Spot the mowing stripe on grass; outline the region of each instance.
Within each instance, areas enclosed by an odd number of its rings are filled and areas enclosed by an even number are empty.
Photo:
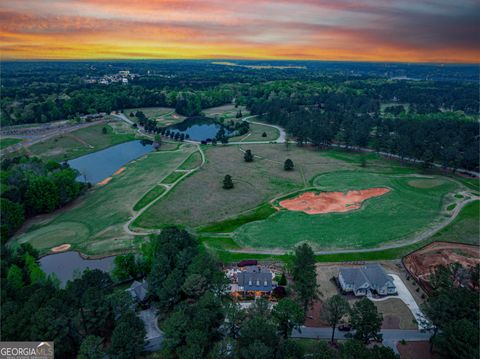
[[[136,211],[140,210],[148,204],[153,200],[162,194],[166,190],[164,186],[160,185],[158,185],[154,187],[149,191],[137,202],[133,208]]]

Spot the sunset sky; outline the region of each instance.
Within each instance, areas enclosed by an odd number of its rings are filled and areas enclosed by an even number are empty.
[[[299,0],[295,1],[277,0],[158,0],[149,1],[127,0],[2,0],[0,4],[0,21],[1,55],[3,59],[87,59],[208,58],[253,59],[305,59],[328,60],[427,62],[467,62],[478,63],[480,59],[480,1],[476,0],[334,0]]]

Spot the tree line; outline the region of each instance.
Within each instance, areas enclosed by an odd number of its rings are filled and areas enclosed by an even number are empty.
[[[304,321],[306,311],[318,297],[319,289],[316,282],[315,259],[312,249],[307,245],[300,246],[296,250],[292,266],[295,294],[292,298],[279,297],[278,303],[273,307],[265,300],[258,300],[247,310],[242,309],[230,296],[228,289],[229,283],[216,260],[200,246],[197,240],[185,230],[173,227],[165,229],[142,248],[140,256],[128,255],[116,258],[113,274],[117,281],[146,275],[150,294],[154,303],[160,314],[160,326],[165,335],[161,353],[161,357],[185,359],[189,358],[290,359],[303,358],[305,354],[303,347],[291,338],[293,330],[300,328]],[[362,358],[396,358],[395,354],[388,348],[375,347],[370,349],[364,345],[371,339],[377,338],[380,325],[375,306],[368,300],[367,307],[360,305],[351,312],[359,318],[355,323],[360,337],[348,341],[337,350],[332,349],[324,343],[319,343],[314,355],[315,358],[350,358],[360,354]],[[376,321],[372,327],[372,310]]]
[[[422,115],[415,113],[411,115],[397,116],[390,112],[388,117],[381,115],[379,111],[379,100],[363,91],[359,93],[353,92],[352,86],[339,92],[334,92],[328,87],[311,86],[313,92],[300,90],[300,84],[287,84],[272,89],[272,85],[259,85],[250,91],[246,104],[251,113],[259,115],[265,121],[283,126],[295,137],[300,145],[308,141],[318,146],[328,146],[332,144],[339,144],[351,149],[367,147],[397,155],[402,159],[408,158],[422,161],[427,168],[433,162],[439,163],[445,167],[460,168],[471,170],[478,169],[479,159],[479,123],[473,120],[450,118],[448,114]],[[464,112],[472,109],[463,108]],[[457,106],[452,101],[451,106]],[[304,88],[309,85],[302,84]],[[423,116],[420,120],[418,116]]]
[[[23,244],[15,249],[1,245],[1,293],[2,297],[1,326],[2,341],[31,341],[52,340],[55,344],[55,358],[102,359],[107,354],[114,358],[134,358],[143,351],[145,331],[143,322],[136,316],[131,296],[123,290],[114,290],[114,283],[108,274],[99,270],[87,270],[79,277],[68,282],[65,288],[61,288],[58,279],[54,276],[46,276],[38,264],[38,252],[28,244]]]
[[[1,234],[3,243],[24,223],[25,219],[40,214],[49,213],[71,202],[86,190],[87,185],[76,181],[78,172],[69,167],[67,163],[60,164],[53,161],[44,162],[36,157],[17,157],[10,159],[4,159],[1,164],[2,175],[1,180],[0,206],[1,220]]]

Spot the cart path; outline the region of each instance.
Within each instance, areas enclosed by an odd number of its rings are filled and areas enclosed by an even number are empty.
[[[205,155],[201,147],[198,143],[189,141],[184,141],[196,145],[197,149],[201,156],[202,160],[201,164],[197,167],[189,170],[179,170],[178,168],[182,165],[184,161],[172,172],[181,172],[184,174],[172,184],[165,184],[161,183],[159,184],[165,187],[165,191],[141,209],[135,212],[133,216],[123,225],[123,229],[127,234],[135,236],[143,236],[161,232],[161,230],[155,230],[140,232],[132,231],[129,226],[142,214],[148,209],[165,196],[179,183],[186,177],[192,173],[198,170],[205,164],[206,160]]]
[[[480,200],[480,197],[476,196],[472,196],[472,197],[457,204],[455,208],[447,219],[441,222],[417,235],[415,235],[413,239],[407,240],[399,243],[395,243],[373,248],[328,250],[315,252],[316,255],[351,253],[357,253],[376,252],[391,249],[401,248],[420,242],[429,238],[453,222],[465,205]],[[290,254],[291,250],[277,249],[265,250],[246,248],[242,249],[234,250],[226,250],[233,253],[257,254],[278,255]]]

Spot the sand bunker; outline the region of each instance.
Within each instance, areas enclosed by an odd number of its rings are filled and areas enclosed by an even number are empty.
[[[370,198],[380,196],[390,191],[388,188],[372,188],[367,190],[349,191],[347,193],[337,192],[322,192],[318,194],[311,192],[304,193],[295,198],[283,200],[279,203],[282,207],[292,211],[301,211],[308,214],[318,214],[336,212],[345,212],[354,210],[360,208],[363,201]]]
[[[113,175],[117,175],[123,172],[123,170],[124,172],[126,168],[124,167],[122,167],[116,171]]]
[[[108,177],[106,178],[97,184],[100,185],[104,185],[108,183],[112,180],[112,177]]]
[[[51,251],[52,252],[56,253],[66,251],[70,249],[71,248],[71,244],[62,244],[62,245],[52,248]]]

